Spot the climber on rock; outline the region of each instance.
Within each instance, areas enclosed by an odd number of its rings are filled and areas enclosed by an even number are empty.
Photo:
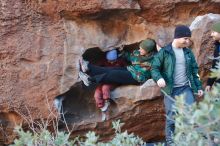
[[[212,27],[212,31],[211,35],[215,42],[215,48],[213,56],[214,57],[212,63],[212,69],[216,69],[217,63],[219,62],[220,56],[220,22],[215,23]],[[205,89],[207,93],[208,92],[209,92],[214,83],[220,83],[220,79],[214,78],[209,78],[207,82],[207,85]]]
[[[108,100],[110,97],[110,91],[114,89],[117,85],[115,84],[99,84],[96,88],[94,95],[94,97],[96,102],[96,106],[102,110],[100,111],[106,111],[108,106]],[[106,59],[101,61],[98,65],[104,67],[123,67],[127,65],[125,61],[123,59],[119,58],[118,59],[118,54],[116,49],[114,49],[112,50],[107,52],[106,55]]]
[[[82,59],[80,59],[81,72],[80,70],[79,75],[80,78],[86,86],[88,86],[92,83],[103,84],[108,84],[129,85],[139,85],[143,83],[147,80],[151,78],[150,70],[151,68],[151,62],[153,58],[157,51],[156,46],[156,42],[151,39],[147,39],[140,42],[139,49],[134,50],[133,52],[123,51],[122,56],[126,58],[127,60],[131,62],[131,65],[124,67],[101,67],[90,64],[89,62]]]
[[[174,115],[173,106],[175,103],[175,97],[185,93],[185,101],[187,104],[191,104],[195,101],[193,93],[195,93],[199,96],[203,95],[202,85],[198,73],[198,66],[192,51],[187,47],[191,45],[190,43],[191,31],[187,26],[181,25],[177,26],[175,30],[173,42],[166,46],[161,49],[155,56],[152,62],[152,66],[151,73],[152,77],[157,83],[160,88],[161,86],[161,90],[165,95],[164,100],[166,116],[166,124],[165,128],[166,140],[166,145],[172,145],[173,141],[172,136],[174,132],[174,124],[175,122],[173,117]]]

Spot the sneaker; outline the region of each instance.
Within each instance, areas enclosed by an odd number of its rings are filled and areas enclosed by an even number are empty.
[[[108,102],[110,101],[105,101],[105,103],[104,107],[100,108],[100,109],[102,112],[102,121],[105,121],[109,119],[109,112],[108,107],[110,103]]]
[[[89,77],[90,76],[85,73],[81,71],[79,73],[79,77],[87,87],[88,86],[90,85]]]
[[[109,104],[109,100],[108,102],[106,99],[105,104],[102,108],[100,108],[102,112],[106,112],[108,108]]]
[[[80,58],[79,63],[80,63],[80,67],[82,72],[86,72],[90,69],[88,67],[89,61],[86,61],[82,58]]]

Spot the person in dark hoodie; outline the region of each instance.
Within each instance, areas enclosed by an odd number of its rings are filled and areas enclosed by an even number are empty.
[[[95,90],[94,97],[96,102],[96,106],[102,110],[100,111],[106,111],[108,107],[109,103],[108,101],[110,98],[110,94],[111,90],[112,90],[117,87],[117,84],[101,84],[97,86]],[[103,61],[102,59],[98,65],[104,67],[123,67],[127,65],[123,58],[119,58],[118,53],[116,49],[114,49],[109,51],[106,53],[106,57]]]
[[[153,58],[153,57],[157,51],[156,47],[156,43],[153,39],[147,39],[140,42],[139,49],[136,49],[132,52],[124,52],[123,55],[127,60],[131,62],[131,65],[130,65],[126,67],[101,67],[90,64],[89,62],[82,59],[80,59],[81,72],[80,70],[79,75],[80,78],[86,86],[88,86],[92,83],[101,84],[108,84],[129,85],[139,85],[143,83],[147,80],[151,78],[151,74],[150,72],[151,66],[151,62]]]
[[[219,62],[220,58],[220,22],[215,23],[212,27],[212,30],[211,35],[214,40],[215,40],[215,48],[213,56],[214,56],[212,64],[212,68],[215,69],[218,62]],[[205,89],[206,92],[209,92],[214,83],[220,83],[220,79],[214,78],[208,78],[207,85]]]
[[[190,105],[190,104],[194,103],[195,99],[193,94],[195,93],[199,96],[203,95],[202,85],[198,73],[198,66],[194,56],[192,52],[188,47],[190,43],[191,31],[186,25],[180,25],[175,28],[174,38],[172,42],[166,46],[161,49],[154,57],[152,64],[151,74],[153,79],[161,89],[164,94],[164,100],[166,116],[166,124],[165,128],[166,140],[166,145],[168,146],[173,145],[173,140],[172,136],[174,132],[175,128],[175,122],[174,117],[175,113],[173,109],[173,105],[175,104],[175,97],[185,93],[185,102]]]

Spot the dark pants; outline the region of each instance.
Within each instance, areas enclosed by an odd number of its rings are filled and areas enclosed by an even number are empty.
[[[89,64],[88,67],[89,67],[89,71],[88,73],[91,77],[90,79],[91,81],[96,83],[111,84],[115,84],[126,85],[130,84],[135,85],[139,85],[140,83],[135,80],[132,76],[132,74],[128,71],[126,67],[101,67]]]

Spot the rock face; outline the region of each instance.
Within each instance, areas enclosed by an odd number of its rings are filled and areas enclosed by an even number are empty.
[[[185,24],[190,25],[193,31],[194,51],[201,67],[200,73],[205,81],[210,63],[205,55],[208,51],[209,55],[212,50],[212,43],[209,36],[209,29],[212,23],[219,20],[219,15],[205,14],[210,13],[220,13],[220,2],[217,0],[204,1],[194,0],[168,0],[164,1],[158,0],[142,0],[138,1],[126,0],[113,0],[109,1],[101,0],[56,0],[1,0],[0,5],[0,34],[1,38],[0,45],[0,108],[0,123],[7,129],[12,129],[16,123],[24,122],[24,117],[30,116],[34,119],[45,118],[48,116],[49,110],[52,106],[54,97],[60,94],[68,91],[71,86],[77,82],[77,61],[82,54],[90,48],[97,47],[104,51],[126,44],[126,45],[133,44],[149,37],[166,44],[171,41],[173,34],[173,28],[178,24]],[[140,87],[123,87],[114,91],[115,97],[123,97],[116,100],[115,106],[122,105],[123,109],[117,108],[112,115],[112,119],[122,118],[127,123],[124,128],[141,135],[146,140],[160,140],[163,136],[163,108],[162,99],[158,98],[148,101],[149,97],[153,98],[158,96],[158,89],[155,87],[144,88],[144,92]],[[93,106],[93,110],[88,114],[85,113],[81,118],[88,123],[98,122],[98,114],[91,98],[87,106]],[[87,125],[82,123],[75,134],[79,134],[83,131],[95,129],[100,132],[103,127],[108,129],[110,125],[111,120],[105,123],[101,123],[96,127]],[[152,121],[157,125],[151,125],[149,129],[144,129],[141,122],[142,117],[148,122]],[[9,142],[13,137],[6,137],[5,134],[0,134],[0,138],[3,144]],[[97,116],[96,120],[92,120],[88,117],[93,114]],[[92,94],[92,90],[90,91],[86,97],[90,98]],[[77,107],[75,110],[83,111],[83,107]],[[110,138],[110,134],[102,138],[104,139]],[[149,118],[145,115],[157,115]],[[196,19],[194,18],[200,15],[205,15]],[[134,94],[127,94],[128,90]],[[130,113],[132,116],[125,115]],[[124,102],[129,105],[123,105]]]
[[[200,76],[204,77],[204,81],[206,80],[210,72],[209,68],[210,69],[212,64],[212,60],[208,58],[211,58],[209,57],[213,56],[214,46],[213,44],[214,42],[210,35],[211,33],[211,26],[212,26],[214,22],[216,22],[220,21],[220,15],[218,14],[207,14],[205,15],[196,17],[196,18],[193,22],[190,27],[193,32],[192,37],[192,38],[194,41],[194,51],[195,55],[197,58],[198,63],[200,67]]]
[[[98,134],[100,135],[101,140],[108,140],[113,137],[114,132],[111,128],[111,122],[114,120],[121,119],[125,124],[123,128],[138,135],[148,141],[154,141],[163,140],[164,134],[164,123],[165,119],[164,114],[164,108],[162,103],[163,99],[160,94],[160,90],[153,81],[154,80],[150,79],[141,86],[136,86],[132,85],[119,87],[114,90],[111,95],[110,105],[108,109],[108,120],[104,122],[101,121],[102,115],[101,111],[97,109],[93,96],[94,92],[93,88],[84,86],[82,82],[79,82],[75,84],[66,92],[56,97],[56,100],[62,100],[62,106],[63,104],[62,112],[65,116],[65,120],[69,127],[73,128],[72,137],[77,136],[79,133],[84,134],[88,131],[94,130]],[[103,131],[107,131],[104,134]]]

